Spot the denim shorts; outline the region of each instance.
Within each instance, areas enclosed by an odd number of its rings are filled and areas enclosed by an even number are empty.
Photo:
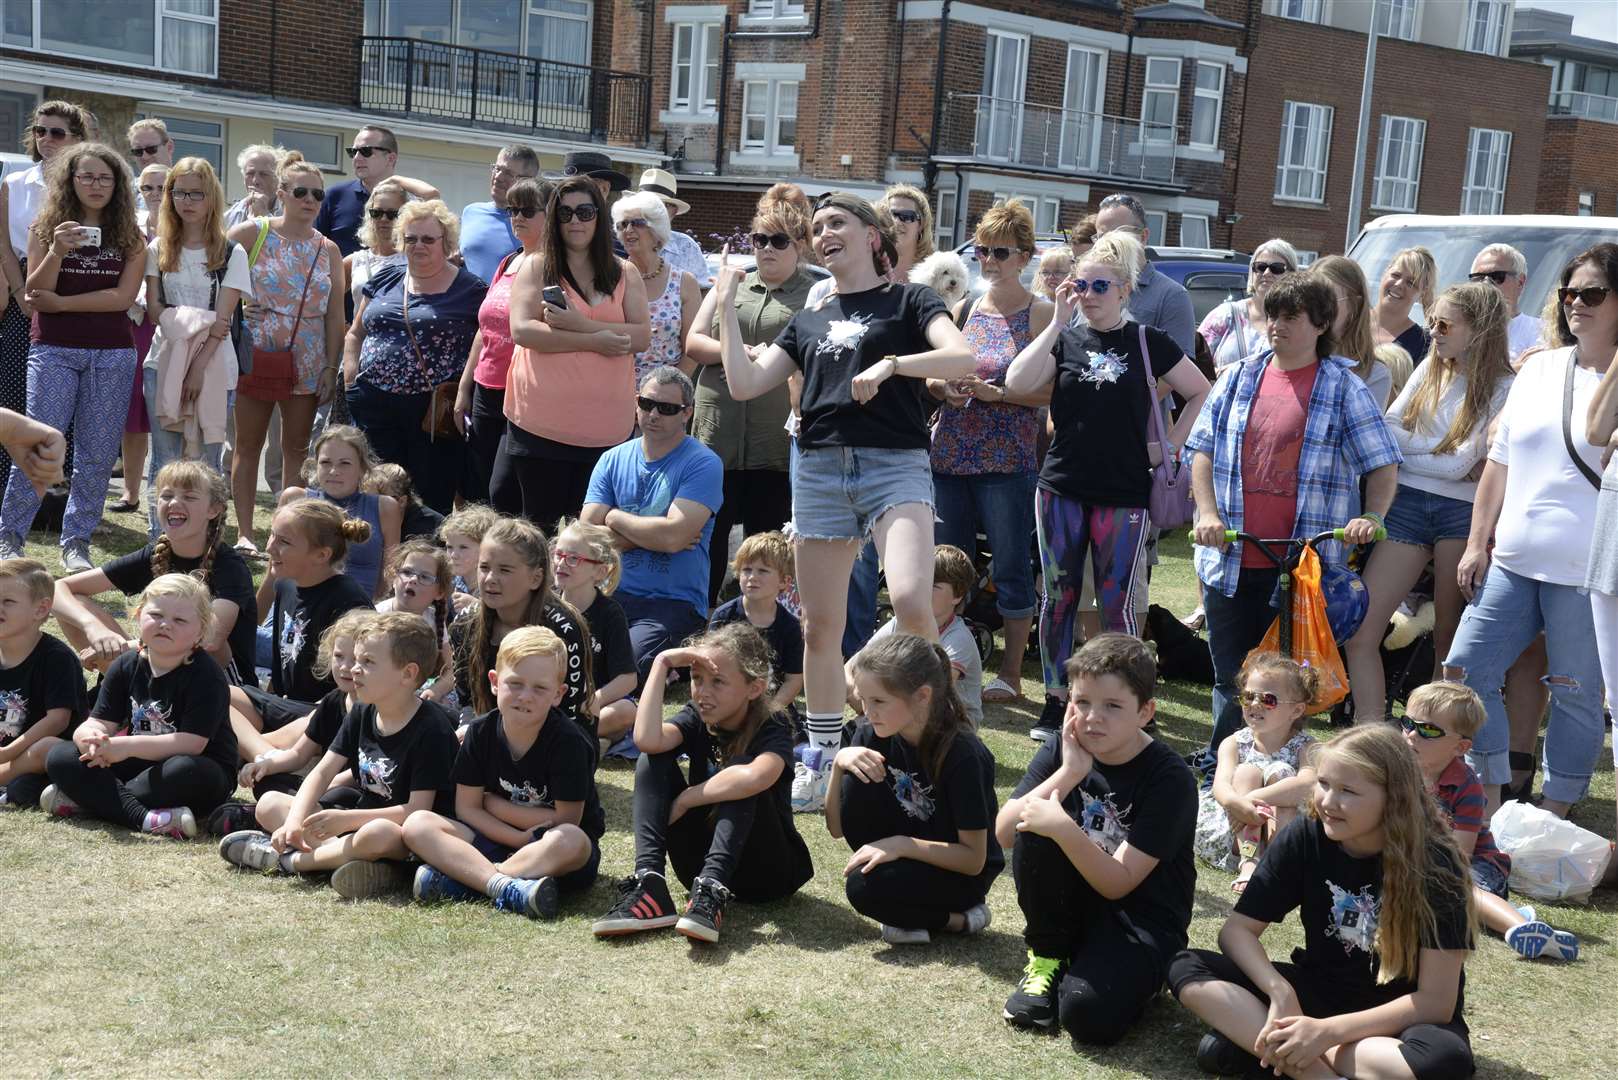
[[[1473,503],[1440,495],[1400,484],[1385,520],[1388,540],[1402,543],[1430,547],[1438,541],[1456,539],[1465,541],[1470,533]]]
[[[869,539],[877,521],[885,512],[904,504],[920,504],[933,511],[935,502],[929,450],[838,446],[796,451],[792,494],[793,516],[788,532],[793,539]]]
[[[1508,898],[1508,876],[1496,864],[1473,857],[1470,861],[1470,873],[1474,885],[1484,891],[1504,899]]]

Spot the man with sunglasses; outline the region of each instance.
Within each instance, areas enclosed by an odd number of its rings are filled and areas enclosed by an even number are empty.
[[[679,643],[705,624],[708,608],[709,548],[713,531],[713,516],[723,502],[723,466],[717,454],[686,433],[696,392],[690,378],[673,366],[652,368],[641,381],[636,404],[640,435],[609,450],[595,464],[580,517],[583,521],[611,528],[622,553],[621,581],[614,595],[627,619],[640,682],[644,683],[656,654]]]
[[[506,204],[507,193],[516,181],[539,176],[540,160],[536,151],[525,145],[513,144],[502,148],[490,168],[490,201],[468,204],[461,213],[461,242],[460,259],[465,266],[485,282],[490,282],[503,259],[521,246],[511,226],[511,213]]]
[[[330,185],[326,190],[322,205],[314,223],[314,228],[334,241],[342,255],[346,256],[360,249],[357,234],[371,190],[383,180],[392,176],[413,199],[433,199],[441,197],[439,190],[424,181],[395,173],[398,151],[397,139],[390,129],[368,124],[360,129],[353,142],[345,151],[353,165],[355,180]]]
[[[1469,282],[1491,284],[1500,291],[1507,304],[1511,319],[1508,325],[1508,347],[1514,366],[1524,352],[1544,345],[1542,319],[1534,315],[1520,312],[1519,305],[1527,278],[1526,259],[1519,250],[1509,244],[1497,243],[1483,248],[1474,259],[1468,277]]]
[[[134,122],[129,128],[126,136],[137,175],[147,167],[154,164],[166,166],[173,166],[175,146],[164,121],[157,118],[145,118]]]
[[[1147,261],[1129,298],[1130,315],[1140,324],[1160,330],[1174,340],[1187,356],[1195,356],[1195,311],[1189,295],[1180,283],[1159,272]],[[1114,193],[1101,200],[1096,217],[1097,236],[1119,229],[1128,230],[1146,247],[1151,241],[1145,208],[1135,196],[1125,193]]]

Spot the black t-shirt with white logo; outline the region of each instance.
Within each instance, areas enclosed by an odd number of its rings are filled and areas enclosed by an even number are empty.
[[[228,638],[238,675],[245,681],[250,681],[254,670],[255,634],[259,619],[256,600],[256,591],[251,572],[242,556],[229,545],[221,543],[216,546],[209,568],[207,586],[212,597],[236,604],[239,612]],[[143,548],[112,560],[101,568],[110,583],[126,596],[139,595],[154,578],[151,562],[153,545],[149,544]],[[168,572],[190,574],[200,568],[203,557],[185,558],[171,552]]]
[[[550,603],[545,608],[540,625],[552,630],[562,641],[567,651],[566,689],[560,705],[581,727],[593,732],[593,726],[586,720],[585,707],[588,703],[583,636],[571,615],[560,604]],[[472,679],[487,684],[487,670],[474,672],[470,670],[478,617],[476,609],[470,609],[451,624],[449,632],[454,668],[453,673],[458,699],[463,706],[473,706]],[[495,650],[490,650],[489,659],[492,665]]]
[[[49,634],[42,634],[34,649],[18,664],[9,668],[0,668],[0,745],[8,744],[25,733],[53,709],[64,708],[70,711],[69,726],[63,734],[65,738],[83,717],[86,699],[83,669],[73,649]]]
[[[532,744],[520,759],[514,758],[502,724],[498,708],[470,721],[454,765],[453,780],[457,786],[476,786],[517,806],[554,809],[557,801],[584,803],[579,827],[595,841],[605,832],[605,819],[594,780],[595,748],[579,725],[559,709],[552,709]]]
[[[180,733],[200,735],[208,741],[201,755],[218,763],[233,777],[238,767],[237,742],[229,721],[229,682],[221,666],[199,648],[186,663],[155,678],[144,651],[126,652],[111,663],[103,676],[92,716],[113,726],[119,733],[137,736]]]
[[[361,794],[360,809],[373,809],[406,804],[414,791],[427,790],[435,791],[433,810],[445,814],[453,813],[453,791],[451,773],[458,750],[454,719],[447,710],[433,702],[421,700],[412,719],[399,731],[385,735],[377,729],[375,705],[355,704],[328,750],[345,758]]]
[[[883,382],[873,400],[859,405],[852,397],[852,378],[888,355],[901,356],[932,351],[925,330],[936,317],[949,318],[948,310],[936,292],[924,284],[885,285],[852,295],[832,295],[820,309],[798,310],[776,340],[804,373],[798,446],[806,450],[837,446],[925,450],[931,445],[928,424],[931,403],[922,378],[894,375]]]
[[[275,582],[275,622],[272,628],[271,692],[300,702],[313,703],[336,687],[329,673],[323,679],[311,671],[317,659],[320,639],[328,628],[343,615],[355,608],[374,609],[372,600],[352,577],[339,573],[316,585],[301,587],[287,578]]]

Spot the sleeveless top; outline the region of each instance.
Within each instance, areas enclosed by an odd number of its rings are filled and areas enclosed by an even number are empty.
[[[342,509],[347,516],[363,520],[371,525],[371,537],[363,543],[350,543],[342,570],[364,589],[368,596],[374,596],[381,572],[383,539],[379,511],[379,495],[367,492],[356,492],[344,499],[335,499],[316,489],[309,489],[315,494]]]
[[[360,249],[354,253],[350,266],[350,278],[349,282],[353,303],[357,306],[361,299],[361,291],[363,286],[376,271],[385,267],[405,264],[406,258],[403,252],[396,252],[391,255],[379,256],[366,249]]]
[[[682,311],[681,294],[681,271],[669,264],[667,285],[659,297],[649,302],[651,334],[648,349],[635,355],[635,379],[637,389],[650,369],[664,365],[677,365],[684,352],[681,336]]]
[[[36,311],[33,316],[30,340],[38,344],[87,349],[134,348],[133,326],[126,310],[119,311],[47,313]],[[75,296],[118,287],[126,262],[126,254],[114,248],[104,246],[96,248],[76,248],[63,257],[55,291],[60,297]],[[139,257],[144,267],[145,252],[142,247]]]
[[[931,464],[934,471],[945,475],[1032,474],[1036,471],[1036,445],[1040,428],[1037,408],[1004,402],[987,402],[973,398],[958,408],[945,404],[940,408],[932,435]],[[1019,311],[1006,315],[973,309],[962,331],[976,358],[975,374],[987,383],[1003,386],[1011,362],[1031,340],[1030,325],[1033,300]]]
[[[474,380],[477,385],[490,389],[504,389],[515,346],[511,335],[510,312],[510,297],[516,274],[510,269],[517,253],[513,253],[498,265],[478,313],[478,326],[481,337],[480,353],[474,368]]]
[[[576,447],[609,447],[625,441],[633,430],[636,386],[632,353],[610,358],[594,352],[544,353],[516,347],[507,378],[504,414],[515,427],[548,440]],[[594,320],[611,323],[625,323],[624,300],[629,273],[639,273],[631,264],[620,259],[621,277],[612,295],[596,305],[589,305],[567,283],[562,284],[570,306]]]
[[[332,289],[332,268],[323,247],[326,238],[318,232],[302,241],[288,241],[271,227],[256,262],[252,266],[253,304],[248,313],[255,347],[274,352],[290,348],[294,359],[295,377],[294,394],[304,395],[316,393],[320,369],[326,361],[325,316]],[[314,271],[295,336],[293,324],[312,264]]]

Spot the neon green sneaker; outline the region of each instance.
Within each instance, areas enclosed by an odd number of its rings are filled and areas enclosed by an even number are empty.
[[[1057,1014],[1056,990],[1064,964],[1063,960],[1035,955],[1030,949],[1022,978],[1013,994],[1008,998],[1003,1011],[1004,1018],[1015,1026],[1042,1029],[1048,1029],[1056,1022]]]

